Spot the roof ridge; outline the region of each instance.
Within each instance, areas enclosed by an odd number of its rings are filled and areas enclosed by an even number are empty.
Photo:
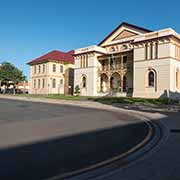
[[[98,46],[102,45],[109,37],[117,31],[120,27],[124,25],[124,26],[128,26],[133,27],[137,29],[139,29],[143,31],[149,32],[153,32],[153,31],[139,26],[125,22],[120,23],[111,33],[109,33],[98,45]]]
[[[68,53],[57,50],[52,50],[54,51],[51,51],[33,60],[27,63],[30,64],[41,61],[46,60],[54,60],[68,62],[74,62],[74,58],[71,52],[70,54],[68,51]]]

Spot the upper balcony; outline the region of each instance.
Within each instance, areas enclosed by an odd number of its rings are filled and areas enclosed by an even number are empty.
[[[104,72],[111,71],[114,72],[112,71],[126,70],[130,70],[131,66],[128,64],[114,64],[112,65],[101,65],[98,69],[99,72],[103,73]]]
[[[109,72],[120,71],[130,71],[132,69],[133,65],[133,58],[132,60],[131,56],[125,55],[121,55],[114,57],[109,57],[111,56],[107,57],[107,56],[103,58],[99,58],[99,67],[98,71],[101,73],[109,71]]]

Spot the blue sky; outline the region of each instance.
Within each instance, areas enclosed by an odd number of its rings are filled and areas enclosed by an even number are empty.
[[[5,61],[9,61],[22,69],[27,76],[29,75],[29,68],[26,62],[52,50],[58,50],[67,51],[85,46],[96,44],[100,41],[117,26],[123,21],[154,30],[170,27],[174,28],[178,32],[180,32],[180,13],[179,9],[180,5],[180,1],[176,0],[167,1],[163,0],[153,0],[149,1],[137,0],[130,0],[126,1],[116,0],[91,0],[89,1],[83,0],[8,0],[0,0],[0,62]]]

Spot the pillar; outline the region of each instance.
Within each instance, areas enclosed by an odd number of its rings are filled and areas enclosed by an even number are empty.
[[[123,93],[123,87],[124,89],[123,84],[124,86],[123,81],[124,75],[119,76],[121,77],[121,93]]]
[[[108,71],[110,71],[110,64],[111,60],[109,56],[108,63]]]

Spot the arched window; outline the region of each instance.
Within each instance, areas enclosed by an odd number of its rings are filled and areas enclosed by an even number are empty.
[[[56,79],[53,79],[52,82],[52,87],[55,88],[56,88]]]
[[[100,77],[100,92],[104,92],[103,93],[107,92],[108,88],[108,76],[106,74],[102,74]]]
[[[82,81],[82,87],[85,88],[86,88],[86,78],[87,77],[83,76]]]
[[[150,71],[148,75],[148,86],[151,87],[155,87],[155,75],[153,71]]]

